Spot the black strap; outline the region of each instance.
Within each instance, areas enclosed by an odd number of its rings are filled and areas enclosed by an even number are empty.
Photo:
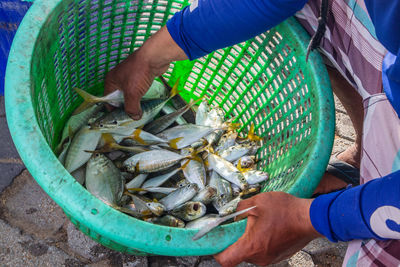
[[[307,50],[306,58],[306,62],[308,61],[308,57],[310,52],[319,47],[321,41],[324,36],[326,29],[326,23],[328,14],[329,6],[328,0],[322,0],[320,10],[318,21],[318,26],[316,31],[312,37],[309,43]]]

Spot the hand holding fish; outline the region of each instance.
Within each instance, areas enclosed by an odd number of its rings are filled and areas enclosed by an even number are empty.
[[[235,266],[244,261],[262,266],[278,262],[289,257],[301,249],[309,242],[320,235],[312,226],[309,216],[309,209],[313,199],[300,199],[283,192],[270,192],[259,194],[251,198],[241,201],[238,206],[237,210],[242,210],[252,206],[258,206],[243,215],[236,217],[237,221],[247,216],[248,220],[246,229],[244,235],[235,243],[219,254],[215,255],[215,259],[224,267],[228,267]]]
[[[105,96],[116,90],[122,90],[124,94],[125,104],[125,110],[133,119],[137,120],[141,118],[142,114],[140,103],[141,99],[145,94],[155,78],[163,73],[168,69],[169,65],[172,61],[188,59],[183,51],[174,41],[168,32],[167,28],[164,27],[146,41],[142,47],[130,55],[118,65],[108,72],[105,81]]]

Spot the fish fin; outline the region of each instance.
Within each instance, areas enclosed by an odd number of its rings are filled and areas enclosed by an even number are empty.
[[[139,162],[137,162],[135,166],[135,172],[138,173],[139,173]]]
[[[239,123],[230,122],[228,125],[228,131],[234,131],[239,129],[243,126],[241,125],[243,124]]]
[[[133,194],[132,195],[129,191],[141,192],[146,191],[148,190],[141,188],[127,188],[127,191],[129,192],[124,192],[125,196],[126,195],[132,196]]]
[[[184,170],[190,162],[190,159],[189,159],[178,169],[183,170]]]
[[[169,142],[169,146],[174,149],[178,149],[177,143],[183,139],[183,137],[179,137],[177,138],[171,139]]]
[[[68,135],[71,140],[72,140],[72,139],[74,135],[74,133],[71,126],[69,126],[68,129]]]
[[[134,140],[143,145],[148,145],[148,143],[143,140],[140,136],[140,135],[142,131],[139,127],[137,130],[136,128],[133,132],[132,136]]]
[[[95,96],[90,94],[83,90],[75,87],[74,89],[78,95],[79,94],[84,100],[84,102],[76,109],[75,110],[72,115],[76,115],[80,113],[94,105],[96,103],[100,102],[99,98]]]
[[[193,160],[198,162],[203,163],[203,161],[201,157],[196,154],[196,151],[195,151],[190,155],[189,155],[184,158],[188,159],[187,165],[189,161],[190,163],[190,160]]]
[[[95,96],[79,88],[75,87],[74,89],[76,92],[78,94],[83,98],[85,102],[92,103],[97,103],[101,101],[101,98]]]
[[[251,123],[250,129],[248,133],[247,139],[251,140],[252,141],[258,142],[262,140],[263,138],[259,136],[255,135],[255,127],[254,123]]]
[[[257,188],[251,188],[244,190],[243,191],[239,193],[239,197],[242,197],[250,194],[259,192],[260,188],[256,187]]]
[[[178,78],[171,90],[170,94],[169,99],[171,99],[175,96],[181,92],[178,89],[179,84],[180,80],[180,78]]]

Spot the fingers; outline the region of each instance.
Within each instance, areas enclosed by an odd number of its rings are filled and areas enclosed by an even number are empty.
[[[252,207],[256,205],[256,204],[253,198],[248,198],[250,199],[243,200],[239,202],[238,206],[236,211],[244,210],[244,209]],[[243,219],[249,216],[250,215],[257,216],[257,207],[245,213],[239,215],[235,217],[235,221],[238,221]]]
[[[124,96],[125,100],[125,110],[127,114],[131,116],[134,120],[138,120],[141,119],[142,115],[142,112],[140,102],[142,96],[139,94],[128,93],[130,92],[128,91],[129,92],[125,92]]]
[[[230,246],[224,251],[214,256],[214,257],[218,263],[219,263],[224,267],[232,267],[237,265],[246,260],[249,256],[251,252],[251,248],[249,245],[249,241],[247,237],[246,232],[237,242]]]

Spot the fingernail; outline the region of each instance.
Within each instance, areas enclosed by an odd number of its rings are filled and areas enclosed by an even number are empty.
[[[132,119],[137,120],[141,119],[141,115],[139,114],[129,114]]]

